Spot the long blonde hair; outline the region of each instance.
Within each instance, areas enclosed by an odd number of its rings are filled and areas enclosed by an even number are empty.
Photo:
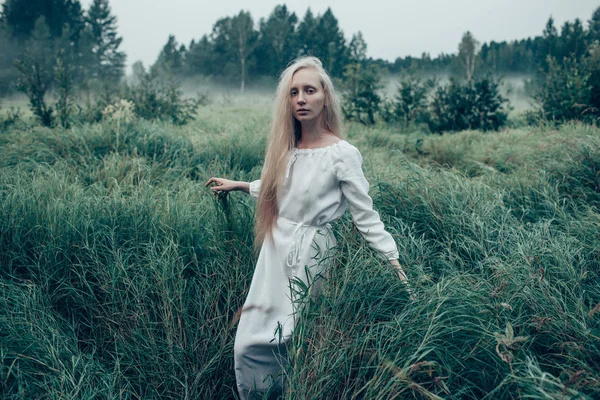
[[[279,186],[283,183],[283,179],[290,153],[296,146],[297,141],[301,138],[301,124],[294,116],[290,101],[290,92],[292,80],[294,73],[303,68],[309,68],[314,70],[319,74],[325,97],[322,115],[323,127],[338,137],[342,138],[341,123],[341,107],[331,79],[318,58],[310,56],[296,59],[281,73],[275,97],[270,131],[261,178],[261,187],[258,200],[255,230],[255,244],[258,250],[266,237],[271,234],[273,224],[278,214],[277,194]]]

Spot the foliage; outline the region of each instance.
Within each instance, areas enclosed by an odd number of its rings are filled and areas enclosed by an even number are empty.
[[[2,5],[2,18],[10,29],[14,36],[22,39],[29,37],[40,17],[44,18],[53,37],[60,37],[66,25],[71,28],[72,38],[76,40],[83,27],[83,16],[80,0],[5,0]]]
[[[55,105],[56,115],[61,126],[67,128],[69,127],[74,107],[74,103],[75,89],[73,85],[72,68],[70,63],[64,59],[64,51],[62,57],[57,59],[55,70],[56,83],[58,98]]]
[[[377,67],[372,65],[368,65],[358,62],[346,66],[344,74],[344,91],[342,109],[345,117],[349,120],[354,120],[366,125],[373,125],[375,122],[375,116],[379,111],[381,98],[378,92],[382,87],[381,80],[381,75]]]
[[[431,91],[438,83],[433,79],[429,79],[425,81],[421,78],[414,74],[408,74],[400,79],[397,85],[397,91],[394,100],[386,104],[382,111],[382,116],[385,121],[391,123],[397,123],[405,128],[409,128],[414,124],[427,123],[429,118],[428,107],[429,95]]]
[[[554,59],[549,57],[548,64],[548,70],[544,77],[544,82],[541,89],[535,96],[539,103],[539,109],[533,113],[538,113],[545,120],[556,122],[562,122],[572,120],[588,120],[595,121],[600,115],[600,46],[591,46],[588,56],[582,60],[578,60],[575,56],[565,58],[561,64]]]
[[[52,126],[54,119],[53,112],[53,108],[47,104],[45,97],[48,89],[48,72],[46,71],[30,57],[26,57],[24,60],[15,62],[16,67],[20,73],[19,81],[17,85],[18,89],[27,95],[29,99],[30,109],[42,125],[48,127]]]
[[[286,5],[277,5],[266,20],[261,19],[259,25],[259,42],[256,49],[257,59],[264,61],[257,64],[258,73],[270,76],[277,76],[296,55],[295,41],[296,29],[298,22],[298,18],[294,12],[290,13]]]
[[[135,106],[135,113],[138,117],[151,120],[154,119],[164,121],[169,121],[176,125],[184,125],[195,119],[196,112],[200,106],[206,104],[208,98],[204,95],[200,94],[195,98],[186,98],[179,84],[173,79],[165,81],[157,79],[153,74],[146,73],[140,77],[140,82],[136,85],[128,85],[123,94],[123,98],[132,102]]]
[[[480,44],[474,37],[470,31],[464,32],[464,34],[458,47],[458,59],[463,70],[465,74],[465,78],[468,82],[473,78],[477,61],[477,57],[479,50]]]
[[[468,129],[497,130],[505,125],[508,116],[507,109],[508,100],[502,96],[499,90],[499,82],[490,77],[471,81],[462,84],[453,78],[447,86],[438,86],[434,93],[429,107],[430,115],[428,122],[429,127],[433,132],[456,131]]]
[[[119,50],[123,37],[119,37],[117,31],[117,21],[116,16],[112,15],[108,0],[94,0],[86,16],[86,21],[89,26],[91,34],[91,51],[94,57],[94,61],[91,66],[92,70],[91,78],[96,80],[104,84],[117,84],[123,76],[124,72],[126,56],[125,53]]]
[[[100,85],[117,83],[123,74],[125,57],[124,53],[118,50],[122,39],[117,36],[116,18],[111,15],[107,0],[95,0],[88,12],[84,15],[79,0],[36,0],[32,1],[8,0],[2,4],[2,17],[0,21],[0,50],[4,56],[0,62],[0,68],[13,65],[15,60],[21,60],[28,56],[33,58],[49,72],[47,78],[49,83],[55,81],[54,66],[57,58],[62,50],[72,67],[72,77],[74,85],[78,87],[84,86],[95,89]],[[0,75],[0,92],[9,93],[15,89],[13,85],[14,76],[9,69]]]

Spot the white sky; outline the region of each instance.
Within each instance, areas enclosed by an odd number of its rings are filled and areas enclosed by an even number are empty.
[[[393,61],[396,57],[409,55],[419,57],[426,50],[433,58],[440,53],[454,53],[464,32],[469,29],[480,42],[520,39],[541,34],[549,16],[553,15],[558,29],[567,20],[582,19],[586,26],[593,12],[600,4],[597,0],[434,0],[340,0],[316,1],[298,0],[291,2],[264,0],[245,1],[239,0],[109,0],[113,12],[118,18],[119,32],[123,37],[122,49],[127,53],[129,66],[139,59],[147,66],[155,61],[169,34],[174,34],[178,42],[187,45],[191,41],[211,32],[213,25],[219,18],[236,14],[243,9],[251,12],[256,24],[260,18],[267,17],[277,4],[285,4],[301,21],[308,7],[316,14],[321,14],[330,6],[347,40],[357,31],[361,30],[367,43],[369,56]],[[86,11],[93,0],[81,0],[83,6]]]

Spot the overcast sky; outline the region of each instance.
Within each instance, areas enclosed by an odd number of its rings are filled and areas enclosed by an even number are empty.
[[[169,34],[174,34],[178,42],[188,45],[190,41],[210,32],[217,19],[236,14],[242,9],[250,12],[256,23],[261,18],[267,17],[277,4],[284,4],[301,19],[309,6],[314,14],[322,14],[329,6],[337,18],[347,40],[357,31],[361,31],[368,46],[368,56],[392,61],[399,56],[420,56],[425,50],[433,57],[442,52],[455,53],[462,34],[469,29],[480,42],[511,40],[540,35],[549,16],[553,16],[559,29],[566,20],[582,19],[586,26],[594,10],[600,5],[597,0],[386,0],[342,0],[316,1],[297,0],[290,2],[263,0],[110,0],[113,13],[118,17],[119,32],[123,37],[122,49],[127,53],[129,66],[139,59],[147,66],[154,63]],[[81,0],[86,11],[93,0]]]

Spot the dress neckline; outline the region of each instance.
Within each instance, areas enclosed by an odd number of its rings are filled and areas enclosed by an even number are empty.
[[[301,153],[299,154],[308,153],[314,153],[328,150],[339,145],[343,142],[345,142],[346,141],[342,139],[337,142],[333,144],[326,146],[314,148],[308,148],[304,149],[296,148],[296,146],[293,150],[294,153]]]

